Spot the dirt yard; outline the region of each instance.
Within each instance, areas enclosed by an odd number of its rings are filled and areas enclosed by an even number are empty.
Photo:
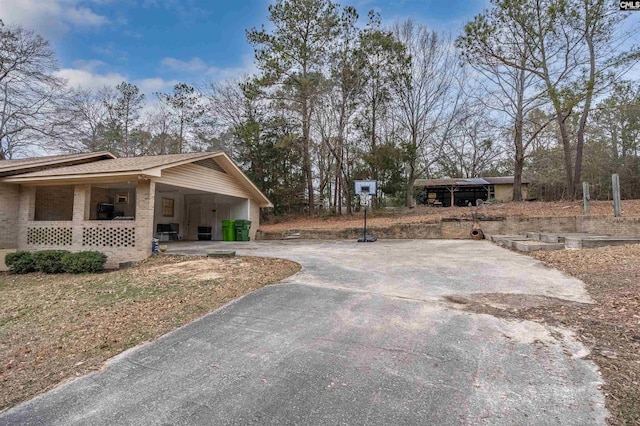
[[[203,257],[180,257],[159,256],[150,259],[133,268],[99,274],[73,275],[49,275],[39,274],[17,275],[0,274],[0,411],[51,388],[66,380],[99,368],[105,360],[144,341],[152,340],[205,314],[236,298],[265,285],[277,282],[299,271],[300,265],[287,260],[250,257],[215,259]]]
[[[400,223],[434,223],[443,218],[471,218],[471,209],[462,207],[442,208],[419,206],[413,209],[407,209],[401,208],[395,209],[375,210],[367,213],[367,225],[373,227],[382,227]],[[582,201],[562,202],[531,202],[505,203],[485,205],[478,209],[480,217],[535,216],[570,216],[581,215],[583,211]],[[272,219],[261,223],[260,230],[267,232],[277,232],[300,229],[334,229],[362,227],[363,213],[357,213],[351,216],[347,215],[337,216],[325,215],[311,216],[298,216]],[[622,200],[622,217],[640,217],[640,200]],[[614,216],[611,201],[591,201],[591,215],[607,215]]]
[[[592,352],[589,356],[599,367],[605,382],[604,389],[607,406],[612,415],[608,422],[614,425],[640,425],[640,244],[592,249],[545,252],[535,252],[531,255],[552,267],[559,269],[582,280],[596,304],[590,305],[568,302],[564,300],[533,296],[486,294],[469,297],[455,297],[450,300],[459,304],[465,309],[507,318],[524,319],[572,329]]]

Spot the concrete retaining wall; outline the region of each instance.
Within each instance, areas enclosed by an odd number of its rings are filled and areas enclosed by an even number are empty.
[[[580,233],[607,234],[617,236],[640,236],[640,217],[618,218],[607,216],[570,216],[566,217],[501,217],[481,219],[479,223],[484,234],[491,235],[516,235],[528,232]],[[383,239],[469,239],[473,224],[471,219],[462,219],[452,218],[433,223],[398,224],[383,228],[373,227],[368,228],[368,233]],[[303,229],[299,231],[301,239],[356,239],[362,235],[362,228],[350,228],[341,230],[319,229]],[[273,240],[285,239],[289,232],[269,232],[259,231],[256,239]]]

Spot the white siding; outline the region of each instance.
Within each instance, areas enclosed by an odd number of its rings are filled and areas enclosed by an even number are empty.
[[[160,183],[221,194],[244,198],[251,198],[250,193],[236,180],[232,176],[204,167],[194,164],[186,164],[173,168],[167,169],[162,171],[162,177],[154,179],[157,183]]]

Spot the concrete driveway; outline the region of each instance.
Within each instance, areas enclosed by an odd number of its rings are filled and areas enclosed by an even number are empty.
[[[593,363],[584,359],[588,352],[567,330],[550,328],[534,322],[515,322],[459,310],[445,299],[445,295],[501,292],[553,296],[581,302],[591,301],[579,282],[528,258],[483,242],[420,240],[397,240],[363,244],[341,241],[315,241],[175,244],[170,250],[191,253],[214,249],[237,249],[238,254],[285,257],[302,263],[303,271],[280,284],[263,288],[155,341],[114,358],[103,371],[88,375],[0,414],[0,424],[137,424],[429,424],[440,425],[481,424],[589,425],[605,423],[606,412],[600,387],[601,379]]]

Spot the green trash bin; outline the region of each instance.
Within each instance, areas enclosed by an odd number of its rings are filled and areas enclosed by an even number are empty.
[[[233,220],[222,220],[222,225],[223,241],[233,241],[237,240],[235,238],[236,234],[234,226],[235,221]]]
[[[236,220],[234,225],[236,234],[235,235],[236,241],[246,241],[250,241],[249,232],[251,225],[251,221],[247,220]]]

